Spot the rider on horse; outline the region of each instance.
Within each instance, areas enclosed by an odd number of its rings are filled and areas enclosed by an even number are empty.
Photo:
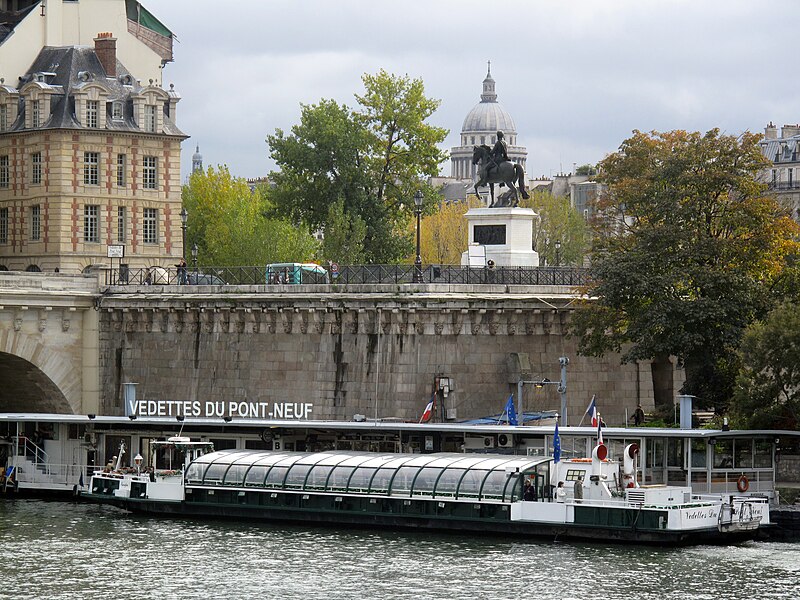
[[[490,153],[490,159],[486,167],[486,176],[489,176],[492,168],[497,168],[502,161],[510,161],[507,152],[507,145],[504,139],[504,135],[502,131],[497,131],[497,140]]]

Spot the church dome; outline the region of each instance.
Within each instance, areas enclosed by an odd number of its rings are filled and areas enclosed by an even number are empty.
[[[483,83],[483,92],[481,96],[481,102],[471,109],[463,122],[462,133],[471,133],[475,132],[486,133],[494,133],[499,130],[507,134],[516,134],[516,127],[512,117],[501,104],[497,102],[497,95],[495,91],[495,82],[489,69]]]

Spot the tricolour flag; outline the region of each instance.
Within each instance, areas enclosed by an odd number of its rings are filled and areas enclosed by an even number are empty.
[[[419,423],[428,422],[431,418],[433,414],[435,395],[433,395],[428,403],[425,408]]]
[[[558,421],[556,421],[554,434],[553,439],[553,455],[554,463],[560,462],[561,450],[561,445],[558,425]]]
[[[507,416],[508,424],[514,426],[518,426],[518,421],[515,409],[513,400],[514,400],[513,394],[511,394],[508,399],[506,404],[504,410]]]
[[[596,403],[596,399],[595,395],[593,395],[589,404],[587,408],[586,413],[591,419],[592,427],[597,426],[598,418]]]
[[[602,445],[604,443],[603,439],[602,430],[602,420],[599,414],[600,413],[596,413],[597,429],[597,441],[598,445]]]

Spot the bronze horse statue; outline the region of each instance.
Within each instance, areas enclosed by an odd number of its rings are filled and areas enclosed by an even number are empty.
[[[519,201],[517,188],[514,183],[516,181],[523,198],[528,200],[529,196],[525,188],[525,179],[524,170],[521,165],[507,161],[501,161],[489,174],[489,166],[495,167],[491,157],[491,149],[486,145],[474,146],[472,163],[478,166],[479,179],[475,184],[475,192],[478,196],[478,188],[488,184],[490,189],[491,203],[489,208],[495,207],[494,184],[498,183],[507,185],[512,193],[512,206],[516,207]]]

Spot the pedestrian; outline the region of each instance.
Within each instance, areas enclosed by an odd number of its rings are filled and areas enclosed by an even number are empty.
[[[185,258],[181,257],[178,264],[176,264],[179,282],[181,285],[185,285],[187,282],[187,264]]]
[[[583,479],[582,475],[578,475],[578,477],[575,482],[574,487],[574,497],[576,503],[581,503],[583,498]]]
[[[644,421],[645,415],[640,403],[638,404],[633,414],[632,418],[634,422],[634,426],[640,426]]]
[[[524,484],[523,499],[525,501],[535,501],[536,497],[535,493],[535,489],[532,485],[530,479],[526,479]]]
[[[564,487],[564,481],[559,481],[557,485],[556,492],[556,502],[560,503],[564,503],[566,498],[566,491]]]

